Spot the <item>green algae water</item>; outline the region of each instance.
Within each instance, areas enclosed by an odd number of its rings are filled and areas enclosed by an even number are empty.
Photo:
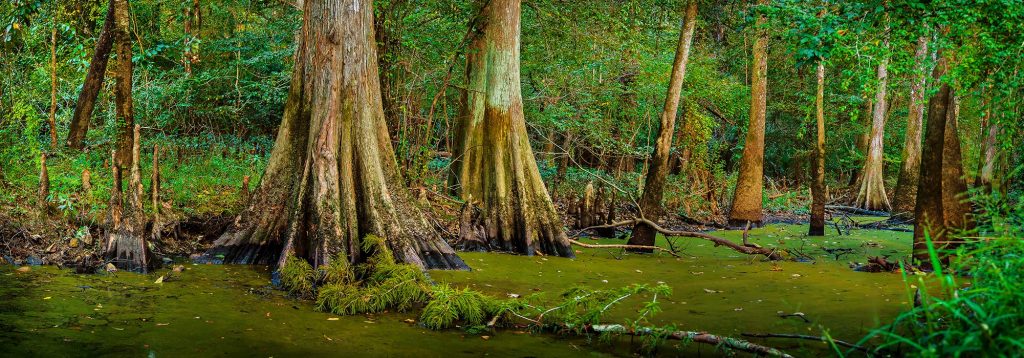
[[[0,267],[0,356],[245,356],[262,357],[359,355],[364,356],[630,356],[640,345],[624,337],[610,342],[511,330],[473,335],[461,330],[431,331],[416,325],[417,312],[346,316],[316,312],[310,303],[292,299],[271,288],[267,269],[242,266],[188,265],[183,273],[171,273],[165,269],[152,274],[79,275],[52,267],[34,267],[27,273],[10,266]],[[889,255],[895,258],[909,253],[910,234],[886,231],[855,230],[852,236],[803,237],[804,225],[776,225],[750,231],[751,240],[763,246],[795,248],[815,259],[811,262],[765,262],[695,238],[672,238],[673,245],[681,250],[682,259],[664,255],[630,255],[615,249],[582,249],[575,260],[485,253],[460,253],[474,270],[469,272],[431,271],[432,280],[473,288],[498,297],[535,295],[539,300],[556,300],[561,292],[575,284],[599,289],[619,287],[637,283],[664,283],[673,288],[654,324],[674,324],[679,330],[696,330],[736,337],[745,332],[821,335],[826,329],[832,337],[853,342],[909,305],[908,291],[899,274],[855,272],[848,267],[848,261],[865,261],[868,256]],[[750,339],[754,342],[780,348],[798,356],[818,356],[831,352],[823,342]],[[658,355],[724,354],[712,347],[667,342]],[[615,324],[635,316],[640,300],[626,301],[605,318]],[[851,248],[852,253],[838,260],[820,248]],[[740,232],[718,232],[721,236],[740,241]],[[808,319],[779,317],[779,313],[801,313]],[[622,243],[617,240],[581,240],[594,243]],[[658,244],[667,245],[665,237]]]

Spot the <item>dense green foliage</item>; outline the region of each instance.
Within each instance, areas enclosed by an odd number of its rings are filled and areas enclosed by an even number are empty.
[[[1024,208],[1009,206],[1003,200],[990,200],[989,209],[983,217],[987,223],[981,230],[991,235],[961,246],[955,252],[956,261],[949,267],[949,272],[938,273],[937,277],[905,276],[908,287],[908,299],[914,302],[916,306],[897,317],[892,323],[875,330],[868,338],[881,337],[885,341],[876,348],[888,352],[902,352],[911,356],[934,357],[967,356],[1014,356],[1024,349],[1024,291],[1024,243],[1021,222],[1024,218]],[[932,259],[938,267],[939,252],[932,246]]]

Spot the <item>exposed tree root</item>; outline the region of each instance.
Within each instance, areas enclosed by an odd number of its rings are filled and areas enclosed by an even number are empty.
[[[712,242],[717,246],[725,246],[737,252],[749,255],[763,255],[772,260],[783,260],[782,252],[778,250],[759,247],[755,245],[748,246],[740,245],[726,239],[704,233],[687,231],[668,230],[649,220],[642,218],[636,218],[610,224],[594,226],[582,229],[581,232],[593,229],[597,229],[630,225],[635,225],[639,223],[645,224],[666,236],[689,237],[705,239]]]
[[[832,342],[838,345],[857,350],[870,354],[870,350],[868,348],[840,340],[830,339],[828,337],[820,336],[793,334],[756,333],[742,333],[741,335],[745,337],[764,338],[788,338],[799,339],[814,340],[824,342]]]
[[[707,344],[760,355],[791,358],[793,356],[774,348],[760,345],[744,340],[710,334],[705,332],[689,331],[671,331],[657,328],[643,327],[635,329],[631,329],[619,324],[599,324],[597,325],[585,325],[578,330],[584,333],[606,333],[636,336],[645,336],[656,335],[669,339]],[[562,324],[557,328],[572,330],[576,328]]]

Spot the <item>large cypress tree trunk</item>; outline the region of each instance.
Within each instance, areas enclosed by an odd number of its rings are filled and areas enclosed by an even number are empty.
[[[963,175],[960,141],[955,113],[955,96],[950,86],[944,83],[939,90],[929,101],[928,112],[915,215],[916,219],[913,244],[913,256],[927,268],[931,266],[925,238],[927,234],[940,250],[949,247],[947,241],[960,230],[967,230],[972,226],[969,216],[970,206],[963,201],[967,188]],[[946,70],[946,59],[941,57],[933,73],[933,79],[939,80]]]
[[[138,272],[146,272],[156,267],[156,263],[146,243],[144,232],[146,227],[142,201],[142,195],[143,191],[139,166],[140,149],[139,144],[139,126],[133,128],[134,145],[129,154],[133,157],[128,184],[126,190],[122,191],[122,184],[123,168],[118,164],[116,150],[112,155],[112,165],[113,182],[109,207],[108,222],[108,231],[105,248],[105,258],[120,269]]]
[[[918,40],[915,56],[915,69],[917,78],[911,84],[911,88],[908,119],[905,136],[905,142],[902,154],[902,164],[893,199],[893,214],[901,217],[912,216],[914,211],[917,197],[917,189],[920,170],[922,129],[925,101],[925,86],[927,82],[927,72],[924,67],[928,50],[928,40],[927,36],[921,36]]]
[[[129,7],[128,0],[114,0],[115,16],[115,28],[114,35],[117,48],[117,67],[115,71],[116,80],[115,87],[115,117],[118,125],[117,154],[117,162],[123,168],[128,168],[132,166],[133,160],[132,153],[134,140],[133,131],[134,125],[134,112],[132,96],[133,67],[132,58],[132,41],[129,26]]]
[[[879,64],[876,71],[877,85],[872,113],[872,122],[870,138],[867,148],[867,156],[861,174],[859,190],[856,199],[855,206],[870,210],[892,210],[884,186],[884,134],[887,106],[888,55]],[[883,42],[883,48],[888,48],[888,37]]]
[[[729,217],[729,226],[741,226],[748,222],[756,226],[760,226],[762,222],[762,212],[764,141],[767,89],[767,67],[768,33],[763,29],[766,19],[761,15],[757,21],[758,34],[753,45],[753,53],[750,118],[741,159],[738,177]],[[759,0],[758,5],[767,5],[767,0]]]
[[[467,90],[465,94],[465,107],[460,116],[453,167],[453,178],[459,182],[458,194],[466,202],[479,208],[480,212],[468,221],[463,219],[462,225],[484,226],[483,230],[473,237],[463,237],[462,244],[464,248],[500,250],[532,255],[538,253],[568,257],[574,256],[562,223],[542,181],[526,130],[520,86],[520,21],[521,5],[519,0],[490,0],[481,9],[481,22],[474,24],[473,37],[467,56]]]
[[[68,147],[75,149],[82,149],[84,145],[84,140],[89,128],[91,117],[99,91],[103,83],[111,49],[114,41],[114,23],[115,11],[114,0],[110,0],[104,24],[97,41],[93,56],[75,107],[69,130],[67,141]]]
[[[282,263],[289,254],[302,257],[317,267],[338,259],[357,264],[365,257],[360,242],[368,234],[383,237],[397,260],[424,268],[463,269],[468,268],[427,221],[426,216],[412,203],[403,185],[386,127],[382,106],[373,28],[373,10],[370,2],[355,0],[305,0],[303,28],[299,35],[294,72],[283,118],[267,169],[249,204],[230,229],[217,240],[207,255],[231,263],[260,264]]]
[[[825,172],[825,135],[824,131],[825,127],[824,122],[824,78],[825,72],[824,61],[819,59],[817,64],[816,79],[817,84],[816,99],[816,121],[817,137],[814,156],[815,157],[814,176],[811,187],[812,195],[812,200],[811,215],[808,235],[813,236],[824,236],[825,218],[825,186],[824,182]]]
[[[670,167],[669,162],[676,117],[680,101],[682,85],[684,80],[694,32],[697,9],[697,0],[691,0],[687,6],[685,18],[681,31],[673,65],[672,72],[663,110],[660,117],[660,126],[654,154],[647,175],[642,196],[639,203],[641,215],[653,222],[657,221],[661,214],[661,208],[665,183]],[[647,224],[635,224],[628,244],[633,245],[654,246],[657,232]],[[643,249],[643,251],[650,252],[654,249]]]

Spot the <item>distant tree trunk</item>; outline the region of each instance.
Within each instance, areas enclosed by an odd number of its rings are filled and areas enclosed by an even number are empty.
[[[987,127],[987,134],[984,140],[983,149],[983,156],[981,162],[980,173],[977,178],[976,187],[982,187],[986,193],[991,192],[998,160],[998,138],[1001,132],[999,124],[991,120]]]
[[[51,104],[49,114],[49,121],[51,141],[51,148],[56,149],[58,145],[57,138],[57,130],[55,116],[56,116],[57,98],[57,77],[56,73],[57,69],[56,55],[57,37],[57,30],[55,24],[51,32]]]
[[[639,205],[642,216],[655,223],[660,218],[665,183],[670,167],[669,161],[676,118],[680,101],[682,86],[684,80],[693,37],[695,30],[697,7],[697,0],[691,0],[687,5],[685,18],[683,22],[663,110],[660,117],[660,126],[653,157],[647,175]],[[635,224],[628,245],[654,246],[657,233],[653,228],[645,224]],[[638,249],[639,251],[652,252],[654,249]]]
[[[768,33],[762,28],[767,20],[762,15],[757,21],[758,33],[753,46],[753,60],[752,69],[750,119],[744,143],[744,148],[740,163],[739,173],[729,216],[729,225],[734,226],[739,226],[749,222],[755,226],[760,226],[762,222],[762,213],[764,142],[767,89]],[[759,0],[758,5],[767,5],[767,0]]]
[[[198,61],[198,55],[194,53],[195,48],[194,43],[196,39],[194,28],[200,26],[201,22],[201,9],[199,0],[192,0],[191,4],[186,4],[184,11],[184,37],[183,42],[184,46],[183,57],[183,62],[185,73],[191,75],[192,71],[192,65]]]
[[[825,70],[824,61],[819,59],[817,65],[816,117],[817,137],[814,156],[815,158],[814,172],[814,176],[811,187],[812,195],[812,202],[810,223],[808,236],[824,236],[825,218],[825,206],[826,204],[824,179],[825,175],[825,145],[824,92],[824,82]]]
[[[915,75],[917,76],[911,84],[911,88],[908,120],[905,135],[905,142],[902,154],[902,164],[893,199],[893,214],[899,216],[912,216],[915,209],[920,168],[921,144],[922,129],[925,101],[925,87],[928,75],[925,66],[928,49],[928,40],[927,36],[921,36],[918,40],[915,56]]]
[[[84,146],[84,140],[89,128],[91,117],[99,91],[103,83],[111,49],[114,41],[114,25],[115,11],[114,0],[110,0],[104,24],[97,41],[93,56],[83,85],[79,95],[69,129],[67,142],[68,147],[81,150]]]
[[[247,207],[236,220],[234,225],[217,240],[207,256],[229,263],[258,264],[283,263],[286,258],[293,255],[306,259],[316,268],[338,259],[357,264],[367,257],[361,245],[364,236],[373,235],[385,238],[397,261],[412,264],[421,268],[462,269],[468,268],[413,203],[404,186],[387,130],[383,113],[373,30],[373,9],[370,2],[355,0],[305,0],[303,29],[299,32],[291,85],[276,142],[264,174]]]
[[[925,236],[929,236],[939,250],[953,246],[947,243],[960,230],[969,229],[972,225],[968,215],[970,208],[963,200],[967,189],[963,176],[960,141],[954,112],[955,102],[955,93],[948,84],[943,83],[938,92],[929,101],[925,138],[917,193],[918,195],[915,212],[916,217],[913,244],[913,256],[927,268],[931,267]],[[941,56],[931,77],[938,81],[946,70],[946,59]]]
[[[866,155],[868,150],[868,146],[871,136],[872,114],[873,113],[874,103],[872,99],[868,99],[865,103],[860,119],[860,126],[864,131],[856,137],[855,146],[856,152],[860,155]],[[848,183],[848,185],[859,189],[860,185],[861,173],[861,168],[856,166],[851,173]]]
[[[892,210],[884,186],[884,134],[887,106],[888,57],[884,57],[877,67],[877,86],[872,114],[872,123],[870,140],[868,144],[866,159],[861,174],[860,185],[854,206],[870,210]],[[883,41],[883,48],[888,48],[888,38]]]
[[[978,167],[975,178],[974,186],[978,188],[982,188],[983,192],[987,193],[991,191],[993,177],[997,156],[997,141],[1000,130],[998,123],[992,120],[991,116],[992,112],[992,99],[987,97],[983,103],[984,110],[984,114],[981,125],[981,143]]]
[[[117,144],[118,152],[117,161],[122,168],[132,168],[132,150],[134,143],[133,129],[135,125],[132,92],[133,70],[132,55],[132,41],[129,26],[129,7],[128,0],[114,0],[115,14],[115,31],[114,35],[117,46],[117,67],[115,71],[116,82],[115,87],[115,116],[119,130]]]
[[[574,256],[562,223],[542,181],[526,130],[520,86],[520,21],[521,5],[519,0],[491,0],[482,7],[482,26],[472,29],[474,36],[467,55],[467,90],[465,94],[465,107],[460,116],[457,145],[454,155],[453,173],[459,182],[458,194],[464,201],[481,208],[480,222],[461,225],[485,225],[486,236],[463,242],[462,246],[471,249],[492,249],[531,255],[538,253],[568,257]]]

